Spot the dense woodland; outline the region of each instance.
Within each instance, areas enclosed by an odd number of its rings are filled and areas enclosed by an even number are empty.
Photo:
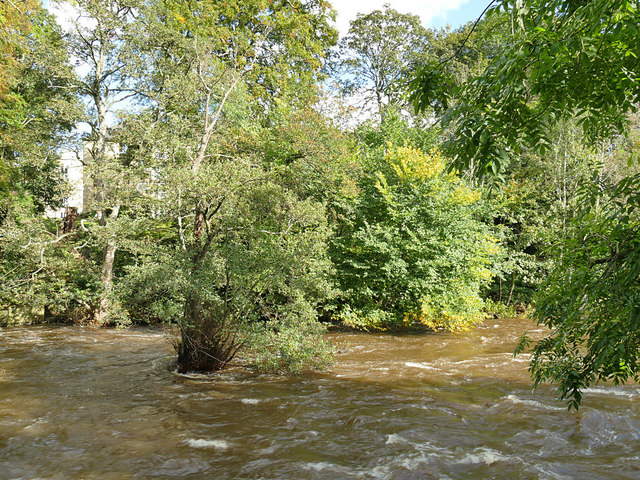
[[[175,330],[179,370],[217,370],[236,358],[259,369],[294,371],[327,366],[332,349],[321,337],[329,324],[374,331],[412,328],[457,331],[470,328],[486,316],[526,310],[551,331],[547,338],[533,345],[524,336],[518,349],[534,351],[530,367],[535,382],[556,381],[561,397],[577,409],[583,388],[597,381],[638,379],[640,340],[640,242],[637,105],[640,101],[640,15],[638,0],[554,0],[492,1],[477,23],[439,30],[423,28],[418,17],[388,8],[359,15],[344,38],[338,38],[331,6],[323,0],[234,0],[225,2],[177,0],[78,0],[75,20],[63,27],[35,0],[0,1],[0,306],[5,321],[27,318],[101,326],[165,323]],[[70,192],[58,159],[63,151],[84,152],[84,173],[93,201],[78,218],[54,219],[44,216],[46,208],[60,207]]]

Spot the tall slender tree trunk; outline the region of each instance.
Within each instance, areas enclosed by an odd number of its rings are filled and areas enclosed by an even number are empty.
[[[105,188],[109,188],[101,176],[101,169],[107,163],[108,127],[106,118],[108,110],[106,94],[102,93],[102,85],[96,85],[94,93],[94,103],[96,107],[97,115],[95,133],[97,137],[94,147],[93,160],[96,167],[97,175],[94,179],[95,197],[97,205],[98,224],[105,230],[110,220],[116,219],[119,213],[120,205],[115,206],[107,217],[105,210]],[[102,287],[101,295],[96,309],[94,313],[93,324],[97,326],[104,326],[109,320],[109,297],[112,290],[113,270],[117,248],[115,238],[108,237],[102,253],[101,283]],[[105,59],[104,44],[98,48],[96,62],[96,78],[102,78],[105,68]]]
[[[512,272],[511,279],[511,284],[508,299],[506,304],[508,307],[511,303],[512,298],[515,286],[515,272]]]
[[[109,315],[110,311],[109,304],[109,297],[112,290],[113,282],[113,271],[117,246],[115,238],[109,236],[103,249],[101,274],[102,292],[97,308],[94,314],[93,324],[96,326],[104,326],[109,320]],[[115,220],[119,213],[120,206],[118,204],[112,211],[108,218]],[[107,221],[105,216],[100,223],[103,228],[106,227]]]
[[[386,113],[385,106],[383,100],[383,96],[382,89],[385,88],[381,85],[376,85],[375,89],[377,106],[378,106],[378,112],[380,116],[381,123],[384,123],[386,117]]]
[[[101,280],[103,291],[98,306],[94,315],[94,324],[97,326],[105,325],[108,321],[109,317],[109,295],[112,289],[113,268],[115,257],[115,253],[117,249],[114,240],[108,240],[103,252],[103,261],[101,276]]]

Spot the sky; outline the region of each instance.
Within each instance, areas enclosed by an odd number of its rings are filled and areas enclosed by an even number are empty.
[[[382,9],[384,3],[388,3],[390,7],[401,13],[410,13],[420,16],[424,26],[440,28],[450,24],[454,28],[477,18],[492,0],[332,0],[332,5],[338,13],[337,26],[341,36],[347,33],[350,21],[355,19],[358,13],[368,13],[377,9]]]

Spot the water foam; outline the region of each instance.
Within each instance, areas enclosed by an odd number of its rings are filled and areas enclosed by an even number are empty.
[[[247,398],[242,398],[241,401],[241,403],[251,405],[257,405],[260,401],[259,399]]]
[[[523,399],[513,394],[507,395],[504,399],[514,404],[520,404],[529,406],[545,410],[554,411],[564,411],[565,408],[548,405],[542,403],[534,400]]]
[[[456,463],[465,463],[482,464],[491,465],[503,461],[509,461],[511,458],[504,455],[498,451],[488,448],[483,447],[465,455],[462,459],[461,459]]]
[[[345,476],[351,476],[353,473],[353,469],[333,463],[327,462],[311,462],[303,465],[302,464],[302,468],[308,471],[312,471],[319,472],[329,471],[339,473]]]
[[[438,368],[433,366],[426,363],[410,362],[405,362],[405,366],[410,367],[418,368],[428,370],[439,370]]]
[[[385,444],[388,445],[396,444],[401,443],[408,443],[408,440],[401,436],[396,434],[388,434],[387,437]]]
[[[189,446],[196,448],[214,448],[222,450],[229,449],[230,445],[227,441],[223,440],[216,439],[212,440],[202,439],[187,439],[186,442]]]
[[[591,387],[584,389],[584,393],[596,394],[607,395],[612,395],[632,399],[636,397],[640,394],[640,390],[631,391],[613,387]]]

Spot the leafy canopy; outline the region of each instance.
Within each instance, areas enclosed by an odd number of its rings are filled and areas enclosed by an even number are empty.
[[[195,2],[170,0],[160,3],[151,2],[141,11],[138,36],[131,44],[134,81],[145,95],[142,111],[126,119],[135,163],[152,169],[154,178],[147,181],[148,197],[138,207],[147,211],[149,224],[163,223],[172,234],[160,252],[141,247],[139,254],[145,264],[128,269],[136,277],[130,285],[158,296],[163,290],[172,295],[172,308],[161,309],[161,301],[144,303],[137,294],[138,307],[178,321],[178,361],[181,371],[222,369],[240,350],[260,352],[253,360],[263,368],[297,370],[306,365],[324,365],[327,350],[317,334],[324,329],[316,320],[318,299],[328,296],[326,241],[329,232],[323,203],[311,197],[319,182],[310,178],[308,165],[321,164],[313,153],[319,149],[309,140],[302,141],[292,129],[310,128],[314,118],[307,114],[299,121],[314,95],[326,50],[336,37],[328,22],[332,14],[326,2],[268,1]],[[159,289],[148,288],[154,272],[164,271],[165,259],[170,259],[175,274]],[[318,138],[325,128],[317,121],[312,130]]]
[[[453,131],[445,146],[446,151],[454,157],[457,169],[469,169],[478,176],[499,174],[505,170],[512,155],[525,146],[543,150],[549,146],[549,126],[561,119],[576,116],[588,139],[594,141],[625,130],[626,114],[635,110],[640,98],[640,61],[640,13],[638,0],[605,0],[581,2],[573,0],[503,0],[491,2],[487,14],[489,18],[502,14],[510,24],[511,34],[483,73],[460,85],[448,81],[442,65],[432,63],[424,66],[411,83],[412,101],[418,110],[433,106],[443,125],[452,127]]]
[[[341,41],[340,58],[338,62],[342,75],[341,82],[346,93],[358,93],[367,95],[365,107],[373,100],[379,114],[384,117],[384,107],[390,103],[398,103],[405,93],[400,89],[413,68],[425,58],[425,47],[429,37],[428,32],[421,24],[418,16],[410,14],[402,14],[385,4],[383,10],[375,10],[367,14],[358,14],[357,18],[351,22],[349,32]]]
[[[503,0],[491,3],[489,17],[504,11],[510,23],[511,35],[483,73],[451,90],[462,101],[452,102],[440,68],[436,65],[425,66],[414,79],[412,98],[417,109],[434,107],[442,123],[453,131],[445,147],[455,155],[455,167],[469,170],[474,176],[499,175],[505,171],[513,155],[528,149],[542,153],[551,146],[551,127],[566,119],[575,119],[584,134],[584,140],[593,146],[598,141],[626,131],[630,112],[634,112],[640,99],[640,6],[637,0],[576,1],[572,0]],[[552,328],[550,336],[536,345],[530,367],[536,384],[549,379],[558,383],[561,398],[568,400],[570,409],[579,407],[584,388],[600,380],[622,381],[637,378],[640,347],[636,333],[638,329],[638,218],[637,205],[638,178],[630,174],[608,189],[596,173],[590,184],[597,187],[584,195],[585,211],[574,220],[573,231],[560,245],[555,254],[557,265],[539,295],[536,314],[538,322]],[[528,344],[524,338],[520,350]]]
[[[535,385],[548,380],[557,381],[561,399],[568,401],[569,408],[578,409],[585,388],[600,381],[611,381],[616,385],[631,379],[637,382],[640,378],[640,288],[637,281],[640,276],[640,219],[638,214],[640,183],[640,176],[634,174],[604,191],[586,192],[582,199],[586,206],[576,224],[578,229],[557,246],[557,264],[538,293],[535,315],[539,322],[551,328],[551,334],[534,346],[531,367]],[[520,351],[529,344],[526,336],[521,340]]]
[[[358,194],[339,209],[338,235],[333,244],[332,253],[344,304],[337,316],[347,325],[367,329],[380,329],[404,327],[418,324],[455,331],[465,329],[482,318],[483,303],[479,293],[493,275],[489,269],[492,255],[497,253],[497,246],[484,225],[476,217],[480,192],[469,188],[456,176],[445,172],[445,159],[436,149],[427,154],[411,146],[395,147],[388,145],[386,149],[377,149],[363,160],[364,173]]]

